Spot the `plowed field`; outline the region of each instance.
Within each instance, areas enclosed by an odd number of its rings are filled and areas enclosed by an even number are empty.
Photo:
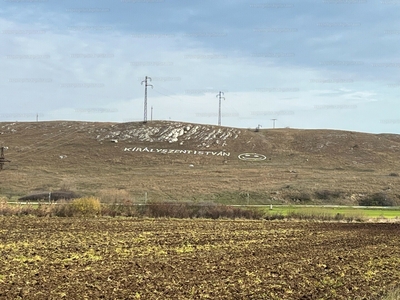
[[[400,224],[289,222],[198,220],[162,220],[56,218],[2,217],[0,221],[0,299],[193,299],[379,299],[388,290],[400,282]]]

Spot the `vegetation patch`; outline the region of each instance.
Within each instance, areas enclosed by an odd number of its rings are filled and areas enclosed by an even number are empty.
[[[318,190],[314,193],[317,199],[324,200],[324,201],[329,200],[333,200],[341,197],[345,194],[341,191],[333,190],[323,189],[325,190]]]
[[[33,194],[21,197],[17,200],[22,201],[50,201],[69,200],[81,197],[80,196],[74,192],[70,191],[57,191],[53,192],[50,192]]]
[[[288,195],[288,197],[292,202],[297,203],[306,203],[311,202],[312,198],[310,194],[306,192],[296,192]]]
[[[360,198],[359,205],[362,206],[394,206],[394,200],[384,193],[375,193],[371,195],[369,195],[367,196],[361,199]]]
[[[75,199],[70,202],[65,203],[61,203],[52,207],[52,213],[57,216],[65,217],[80,216],[97,216],[101,214],[101,205],[99,199],[92,197],[84,197],[82,198]]]

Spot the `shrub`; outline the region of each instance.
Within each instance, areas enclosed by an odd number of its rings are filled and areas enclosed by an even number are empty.
[[[393,200],[390,198],[384,193],[377,193],[370,195],[360,200],[359,203],[360,206],[393,206],[394,204]]]
[[[393,172],[388,175],[390,176],[397,177],[400,175],[397,173]]]
[[[122,203],[126,201],[128,199],[130,199],[130,195],[129,195],[128,191],[119,189],[106,189],[99,192],[99,199],[100,199],[102,203],[112,203],[110,204],[118,203]]]
[[[301,193],[296,193],[289,195],[290,199],[294,202],[308,202],[312,199],[310,194],[303,192],[299,192]]]
[[[319,190],[315,192],[315,196],[319,199],[324,200],[328,200],[338,198],[342,195],[342,192],[338,191],[323,190]]]
[[[73,215],[92,216],[98,215],[101,211],[101,205],[99,199],[98,199],[94,197],[85,197],[81,198],[75,199],[70,203],[73,214]]]
[[[139,213],[144,216],[156,218],[162,217],[177,218],[204,218],[211,219],[228,218],[233,219],[237,218],[250,219],[262,219],[262,212],[258,210],[245,209],[237,207],[233,207],[224,205],[209,203],[201,203],[197,204],[187,203],[163,202],[154,202],[142,207],[142,209]]]
[[[43,206],[39,205],[40,206],[28,205],[17,205],[9,204],[6,202],[0,202],[0,216],[20,216],[29,215],[41,217],[50,215],[50,211],[48,207]]]
[[[70,203],[65,201],[60,201],[56,204],[58,205],[52,205],[51,209],[52,215],[60,217],[71,217],[73,216],[72,211],[70,205]]]
[[[49,201],[49,195],[51,199],[51,201],[66,200],[68,200],[81,197],[75,193],[71,191],[56,191],[49,193],[50,192],[35,194],[29,195],[22,197],[21,197],[17,200],[22,201],[39,201],[43,200],[45,201]]]
[[[106,203],[102,205],[101,214],[105,216],[109,216],[114,217],[118,216],[131,217],[139,216],[140,214],[140,210],[142,210],[141,206],[135,204],[133,201],[129,200],[125,200],[120,202]]]
[[[97,198],[93,197],[85,197],[81,198],[75,199],[70,202],[65,202],[54,206],[53,211],[56,216],[64,217],[77,216],[95,216],[100,214],[101,210],[101,206],[100,202]]]

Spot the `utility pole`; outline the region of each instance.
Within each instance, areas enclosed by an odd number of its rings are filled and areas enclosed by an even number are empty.
[[[221,99],[222,99],[226,100],[224,99],[226,98],[221,96],[225,94],[224,93],[220,91],[220,92],[215,96],[219,98],[219,107],[218,122],[218,126],[221,126]]]
[[[141,84],[145,83],[145,88],[144,105],[144,119],[143,123],[147,123],[147,87],[150,86],[153,88],[153,85],[149,84],[148,85],[148,81],[152,81],[151,77],[145,76],[145,80],[142,81]]]
[[[271,119],[273,122],[273,128],[275,128],[275,121],[278,119]]]
[[[4,152],[4,147],[0,147],[0,171],[3,170],[3,167],[6,162],[10,162],[9,160],[5,159]]]
[[[153,119],[153,106],[151,106],[151,122]]]
[[[38,122],[39,116],[37,112],[36,117],[36,122]]]

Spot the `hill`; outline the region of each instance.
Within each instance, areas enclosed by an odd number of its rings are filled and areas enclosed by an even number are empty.
[[[0,175],[0,194],[8,196],[22,196],[29,193],[62,190],[72,190],[80,193],[143,200],[146,192],[149,199],[207,200],[236,203],[252,203],[326,201],[337,203],[356,204],[360,198],[376,193],[383,193],[398,202],[400,198],[399,178],[400,135],[378,134],[330,130],[271,129],[258,130],[164,121],[154,121],[146,123],[109,123],[62,121],[46,122],[14,122],[0,123],[0,146],[6,147],[5,156],[12,163],[7,163]]]

